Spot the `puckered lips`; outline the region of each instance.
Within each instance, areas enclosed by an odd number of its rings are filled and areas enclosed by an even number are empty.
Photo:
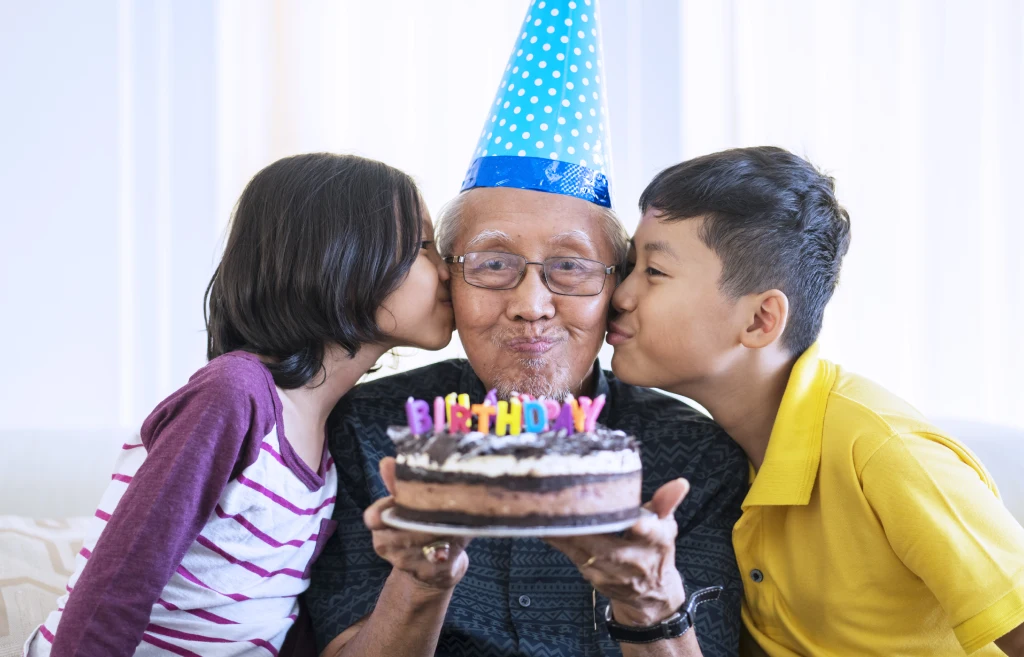
[[[634,333],[620,324],[615,322],[610,322],[608,326],[608,331],[606,340],[609,345],[616,346],[624,343],[633,337]]]
[[[505,336],[502,341],[502,346],[512,352],[532,356],[538,356],[546,353],[566,339],[559,331],[548,331],[542,331],[521,333]]]

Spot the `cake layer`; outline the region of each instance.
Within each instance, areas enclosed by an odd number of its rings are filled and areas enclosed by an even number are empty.
[[[485,475],[469,472],[447,472],[438,470],[415,468],[399,463],[396,467],[396,479],[447,485],[455,483],[480,484],[498,487],[508,490],[540,492],[538,491],[552,491],[588,483],[606,482],[627,477],[636,477],[638,472],[555,475],[551,476]]]
[[[559,518],[577,516],[626,517],[636,513],[640,503],[641,475],[637,472],[603,481],[584,482],[549,490],[517,490],[491,483],[441,483],[399,479],[396,483],[395,498],[397,505],[410,512],[458,514],[491,519],[500,518],[500,524],[506,524],[516,518],[522,519],[521,524],[536,524],[535,520],[524,519],[542,517],[553,521]]]
[[[594,432],[570,434],[563,431],[500,436],[475,432],[465,434],[433,433],[421,436],[411,434],[408,429],[391,427],[388,432],[396,445],[398,466],[449,473],[477,474],[487,476],[522,476],[539,477],[559,475],[615,474],[641,470],[641,463],[636,440],[622,432],[598,427]]]
[[[639,508],[614,512],[583,515],[567,515],[553,516],[539,513],[520,516],[489,516],[473,515],[456,511],[426,511],[396,506],[395,510],[398,516],[409,521],[475,527],[580,527],[597,525],[632,519],[639,517]]]

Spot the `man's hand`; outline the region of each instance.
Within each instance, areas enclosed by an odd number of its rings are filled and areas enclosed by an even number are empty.
[[[395,505],[393,497],[389,496],[374,503],[364,511],[364,522],[371,531],[375,552],[394,566],[383,588],[372,613],[358,621],[332,640],[322,652],[320,657],[380,657],[398,655],[409,657],[426,657],[434,655],[447,608],[454,588],[466,573],[469,563],[465,549],[470,539],[396,530],[384,524],[381,518],[382,511]],[[395,459],[383,458],[380,464],[382,478],[389,492],[393,492],[395,483]]]
[[[564,553],[579,567],[582,574],[598,591],[610,599],[614,620],[622,624],[640,626],[654,625],[669,617],[686,601],[682,578],[675,565],[675,541],[678,529],[673,513],[689,491],[689,483],[684,479],[677,479],[662,486],[644,507],[655,515],[643,517],[620,537],[613,535],[599,535],[544,539],[551,545]]]
[[[446,592],[455,587],[467,571],[469,560],[465,549],[471,539],[463,537],[442,537],[430,534],[398,530],[385,525],[381,518],[382,511],[395,505],[394,498],[390,496],[374,502],[364,513],[364,522],[372,533],[374,549],[379,556],[391,563],[394,568],[408,575],[427,592],[433,591]],[[395,459],[387,457],[380,462],[380,473],[389,492],[393,492],[395,481]]]

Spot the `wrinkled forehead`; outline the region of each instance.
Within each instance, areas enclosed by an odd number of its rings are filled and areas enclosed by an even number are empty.
[[[551,249],[566,249],[597,258],[601,253],[600,245],[583,229],[572,229],[557,233],[538,236],[524,235],[516,230],[512,234],[500,229],[484,228],[469,237],[465,245],[465,251],[494,250],[505,251],[530,256],[528,252],[540,247],[547,247]]]
[[[456,238],[456,246],[463,252],[478,250],[498,250],[516,253],[532,258],[546,257],[557,251],[570,251],[583,257],[598,259],[610,257],[612,249],[602,224],[603,219],[598,207],[584,200],[556,194],[526,190],[498,188],[482,188],[469,191],[462,209],[459,234]]]

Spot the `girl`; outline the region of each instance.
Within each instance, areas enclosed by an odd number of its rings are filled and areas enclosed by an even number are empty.
[[[298,597],[307,587],[312,565],[333,530],[336,471],[325,445],[326,418],[338,401],[387,349],[409,345],[435,350],[449,344],[454,324],[447,286],[449,275],[431,241],[433,227],[414,182],[405,174],[382,163],[353,156],[310,154],[282,159],[256,174],[237,203],[226,251],[207,289],[208,364],[154,410],[143,424],[139,439],[124,445],[73,574],[57,609],[26,643],[26,655],[276,655],[298,611]]]

